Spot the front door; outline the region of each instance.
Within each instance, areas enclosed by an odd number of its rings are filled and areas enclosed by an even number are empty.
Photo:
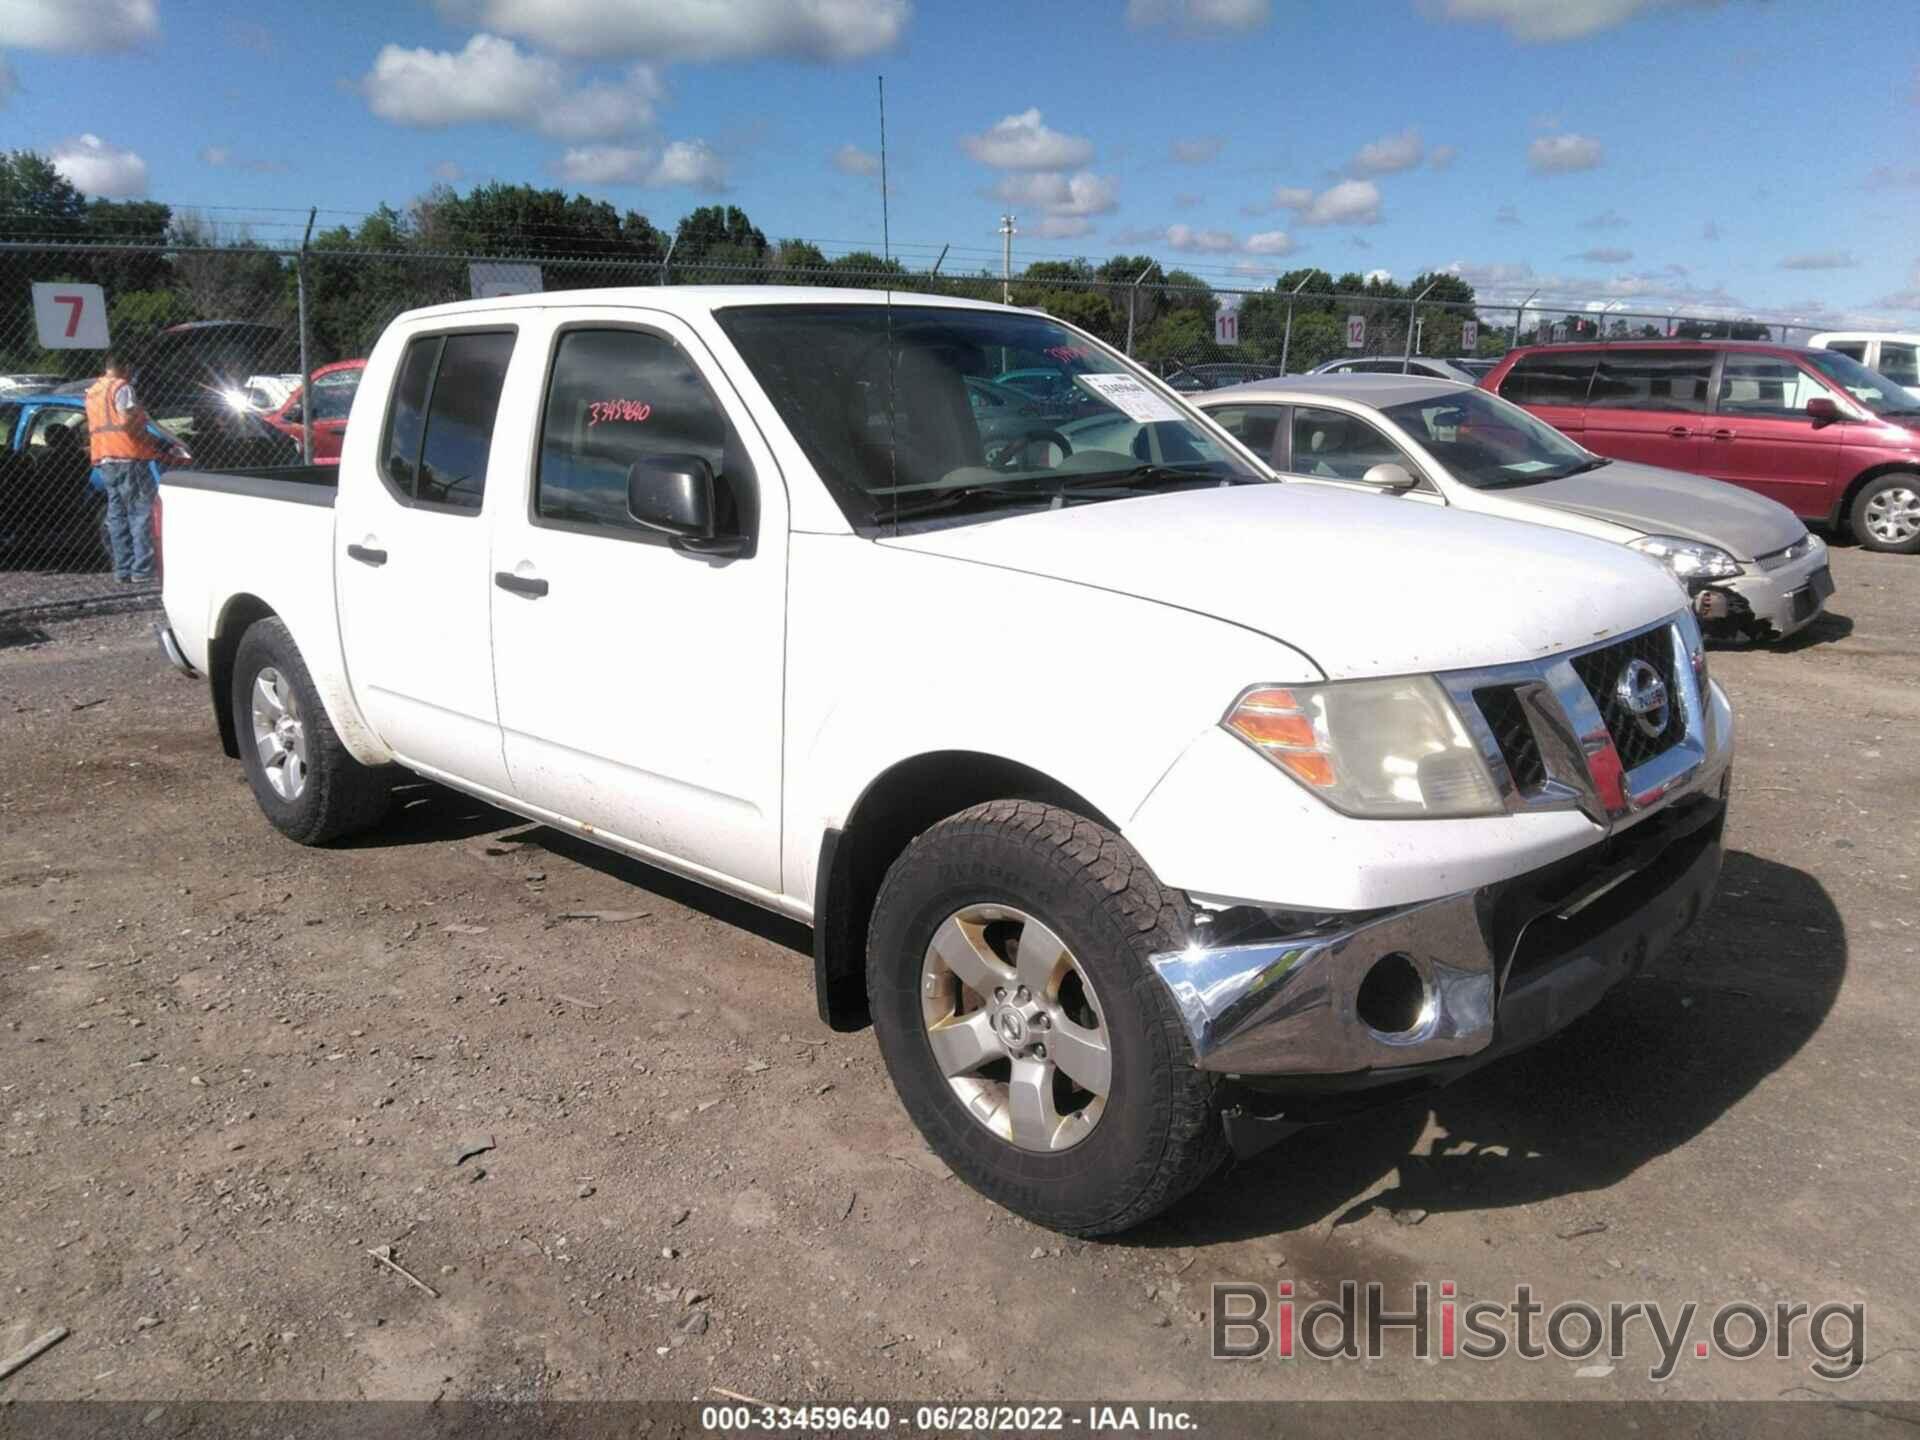
[[[785,491],[758,430],[696,336],[676,318],[626,309],[571,312],[548,343],[530,504],[502,514],[494,538],[492,608],[500,713],[514,789],[524,801],[678,865],[775,893],[780,889],[780,819],[787,514]],[[748,544],[731,556],[695,553],[632,520],[627,509],[627,472],[637,461],[697,455],[716,475],[722,520]]]
[[[1700,473],[1748,488],[1788,506],[1803,518],[1823,519],[1831,508],[1845,425],[1816,426],[1804,411],[1808,399],[1835,396],[1812,374],[1785,357],[1730,350],[1723,355],[1714,413],[1706,417],[1706,434],[1701,447]]]
[[[497,327],[416,334],[407,341],[372,462],[377,475],[358,475],[337,496],[334,560],[345,645],[355,692],[374,730],[408,765],[504,792],[508,789],[495,700],[488,604],[491,512],[513,501],[511,441],[494,444],[499,401],[516,347],[513,328]]]

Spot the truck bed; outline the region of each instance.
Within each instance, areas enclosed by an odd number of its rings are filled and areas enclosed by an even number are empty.
[[[160,479],[163,487],[203,490],[311,505],[332,507],[338,488],[338,466],[316,464],[250,471],[181,469],[165,472]]]

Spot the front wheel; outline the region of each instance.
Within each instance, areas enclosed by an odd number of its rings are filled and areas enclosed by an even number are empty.
[[[1185,944],[1186,908],[1118,834],[1069,811],[1031,801],[994,801],[942,821],[917,838],[888,871],[870,925],[868,984],[876,1032],[891,1077],[919,1131],[957,1174],[980,1193],[1044,1226],[1084,1237],[1116,1233],[1158,1214],[1209,1177],[1225,1154],[1215,1078],[1195,1068],[1186,1030],[1147,957]]]
[[[1920,475],[1898,472],[1878,477],[1867,484],[1855,499],[1850,516],[1854,536],[1865,548],[1886,552],[1908,554],[1920,553]]]
[[[348,753],[331,725],[305,663],[285,625],[275,617],[255,622],[242,636],[233,666],[231,699],[235,727],[247,776],[262,811],[279,831],[303,845],[323,845],[372,827],[386,814],[392,796],[389,772],[360,764]]]

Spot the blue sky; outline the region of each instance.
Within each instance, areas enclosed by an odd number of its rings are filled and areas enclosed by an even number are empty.
[[[669,225],[689,208],[718,199],[740,204],[770,237],[804,236],[832,252],[879,246],[875,75],[886,74],[892,232],[896,254],[921,265],[950,242],[949,269],[999,268],[998,216],[1017,214],[1016,259],[1145,251],[1223,285],[1264,283],[1296,264],[1394,274],[1454,265],[1487,296],[1620,300],[1645,311],[1741,309],[1765,315],[1920,323],[1919,5],[1703,0],[1069,0],[1047,6],[984,0],[182,0],[0,0],[0,145],[52,152],[82,188],[202,207],[272,240],[308,205],[344,221],[384,200],[400,206],[435,183],[501,179],[581,189]]]

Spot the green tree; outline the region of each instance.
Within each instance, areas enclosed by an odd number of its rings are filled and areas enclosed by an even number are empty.
[[[770,247],[764,235],[739,207],[730,206],[700,206],[679,221],[672,253],[673,279],[693,282],[708,280],[729,283],[749,282],[756,278]]]
[[[826,265],[829,277],[825,283],[857,288],[882,288],[891,283],[905,283],[909,274],[899,260],[888,259],[869,251],[855,251],[835,258]]]

